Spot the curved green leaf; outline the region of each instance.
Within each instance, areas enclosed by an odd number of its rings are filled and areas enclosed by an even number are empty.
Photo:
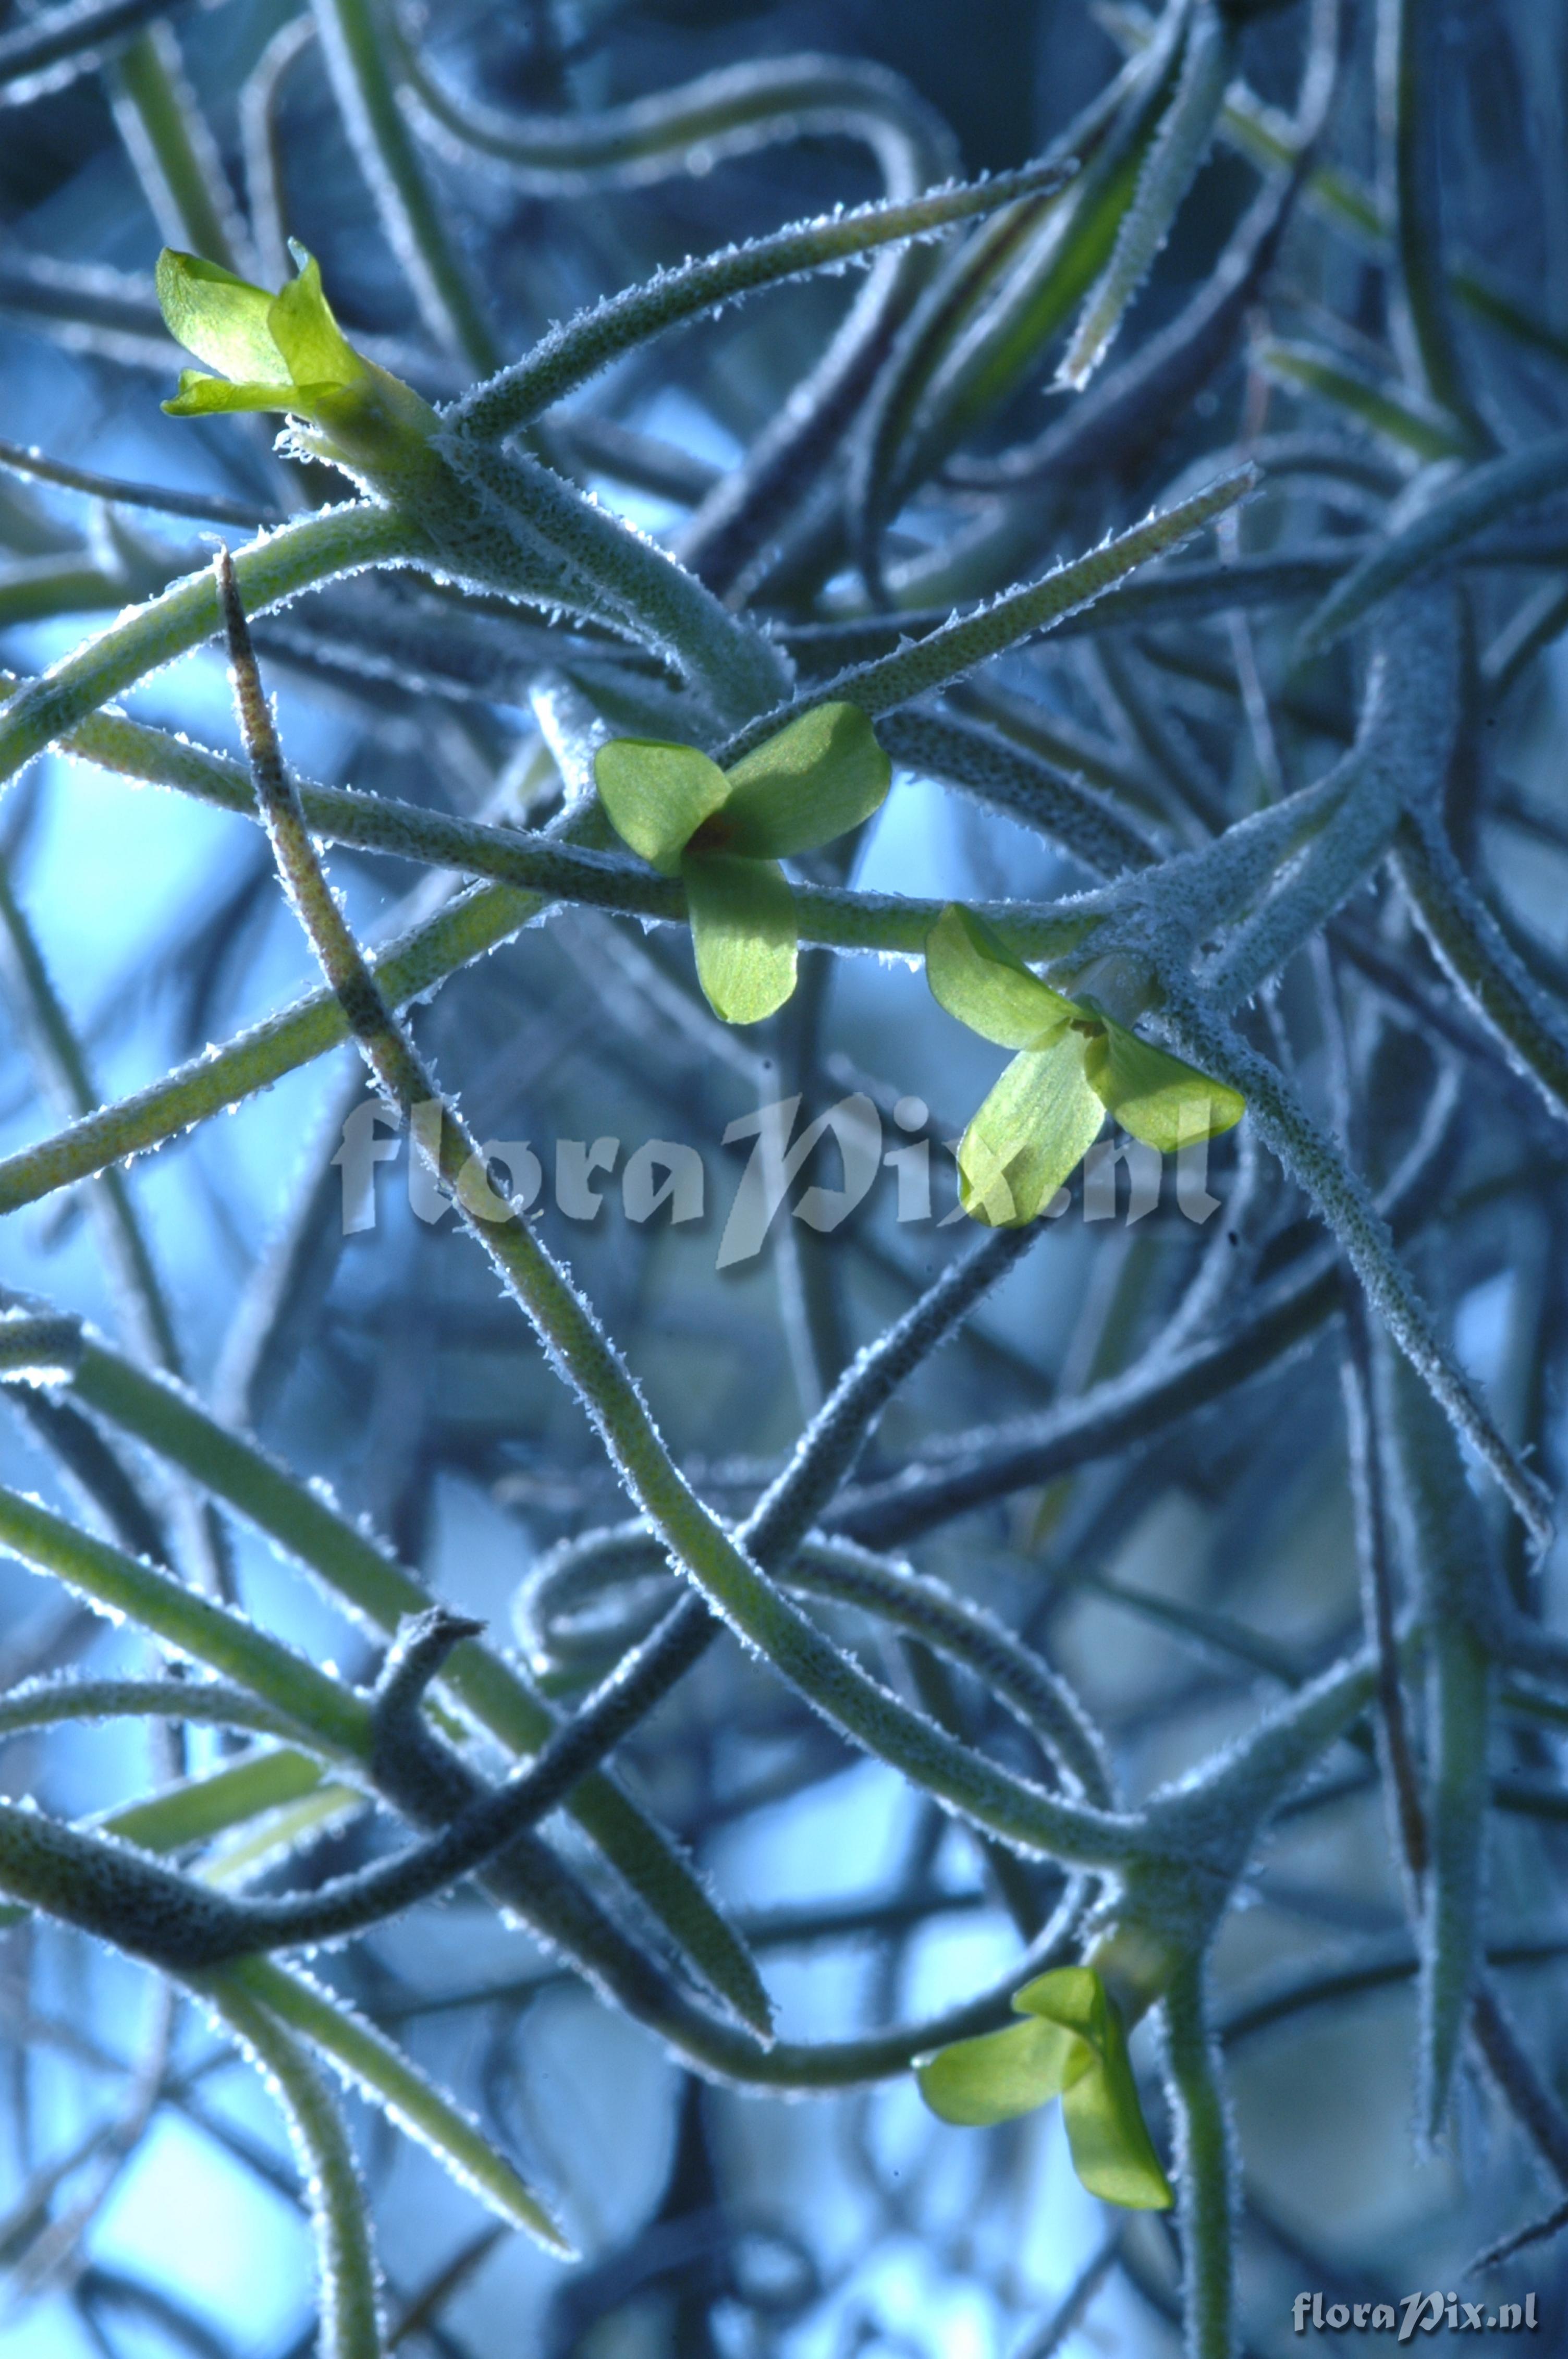
[[[1033,975],[987,922],[961,905],[950,904],[926,939],[926,975],[929,987],[940,1005],[970,1029],[1002,1047],[1035,1049],[1049,1047],[1076,1015],[1074,1005]]]
[[[705,755],[691,746],[651,739],[619,738],[599,747],[593,767],[599,794],[615,829],[629,847],[666,875],[678,873],[685,846],[705,819],[722,806],[730,790],[725,774]]]
[[[711,1006],[727,1023],[754,1023],[775,1012],[792,995],[795,981],[798,932],[795,897],[782,870],[772,862],[718,853],[688,853],[682,863],[698,977]]]
[[[1034,1219],[1078,1164],[1104,1124],[1104,1107],[1084,1076],[1084,1037],[1069,1030],[1044,1051],[1024,1050],[1015,1057],[969,1125],[958,1149],[961,1202],[970,1217],[989,1226],[1021,1226]]]
[[[723,806],[708,825],[714,849],[765,859],[789,857],[829,842],[861,823],[881,807],[891,781],[892,766],[863,711],[850,702],[830,702],[802,715],[742,759],[728,774],[728,791]]]
[[[1103,1104],[1133,1136],[1165,1153],[1212,1138],[1235,1126],[1245,1111],[1245,1101],[1238,1093],[1137,1036],[1107,1016],[1103,1031],[1086,1044],[1084,1068],[1088,1083]]]

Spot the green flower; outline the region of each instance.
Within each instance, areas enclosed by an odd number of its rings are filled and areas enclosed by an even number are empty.
[[[178,418],[239,411],[278,411],[305,421],[316,431],[300,438],[314,454],[372,479],[398,476],[429,460],[427,440],[438,421],[434,411],[407,386],[355,351],[343,336],[323,292],[319,265],[301,246],[291,245],[299,275],[275,296],[199,257],[165,248],[158,260],[156,290],[170,334],[217,375],[189,369],[181,374],[178,395],[162,407]]]
[[[1087,1966],[1048,1972],[1016,1993],[1011,2005],[1027,2020],[1000,2032],[956,2043],[916,2065],[919,2087],[926,2104],[943,2121],[981,2127],[1014,2118],[1060,2096],[1073,2165],[1084,2187],[1105,2201],[1133,2209],[1167,2209],[1174,2199],[1141,2114],[1119,2012],[1098,1973]]]
[[[927,939],[927,983],[940,1005],[981,1037],[1019,1051],[970,1123],[958,1149],[963,1209],[987,1225],[1020,1225],[1034,1219],[1094,1143],[1108,1111],[1134,1136],[1164,1153],[1212,1138],[1236,1125],[1246,1108],[1238,1093],[1143,1040],[1088,1000],[1074,1001],[1054,992],[1022,964],[983,920],[959,905],[948,905]]]
[[[886,796],[892,769],[865,714],[850,703],[822,704],[792,723],[726,772],[696,747],[633,737],[605,744],[596,756],[595,778],[605,810],[623,842],[663,874],[680,876],[685,885],[698,976],[711,1006],[727,1023],[751,1023],[771,1015],[789,999],[795,984],[798,932],[794,894],[778,861],[827,844],[872,815]]]

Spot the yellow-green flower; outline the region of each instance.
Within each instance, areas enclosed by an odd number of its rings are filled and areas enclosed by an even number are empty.
[[[892,768],[865,714],[849,702],[820,705],[792,723],[726,772],[697,748],[662,741],[620,738],[599,749],[595,778],[605,810],[624,842],[660,872],[684,880],[699,981],[714,1010],[728,1023],[750,1023],[772,1014],[790,997],[795,984],[798,934],[795,897],[778,861],[819,847],[863,821],[881,805]]]
[[[918,2081],[925,2101],[941,2119],[962,2125],[985,2126],[1018,2117],[1060,2096],[1073,2164],[1080,2181],[1096,2196],[1130,2209],[1168,2209],[1173,2197],[1143,2120],[1119,2013],[1098,1972],[1083,1966],[1058,1969],[1035,1979],[1015,1994],[1011,2006],[1026,2020],[1001,2031],[956,2043],[917,2065]]]
[[[954,903],[946,908],[927,939],[926,980],[938,1003],[980,1037],[1019,1051],[968,1125],[958,1150],[961,1201],[972,1218],[992,1226],[1022,1225],[1033,1219],[1076,1168],[1098,1134],[1108,1111],[1135,1137],[1165,1153],[1210,1139],[1236,1125],[1246,1107],[1237,1092],[1143,1040],[1089,1000],[1070,1000],[1039,980],[977,914]]]
[[[276,296],[198,256],[165,248],[157,264],[157,288],[165,321],[174,338],[206,366],[181,373],[178,396],[162,406],[171,416],[189,417],[239,411],[277,411],[303,420],[314,430],[300,439],[316,455],[368,477],[395,477],[425,461],[437,415],[412,388],[353,349],[343,335],[324,294],[318,264],[303,248],[292,245],[299,274]]]

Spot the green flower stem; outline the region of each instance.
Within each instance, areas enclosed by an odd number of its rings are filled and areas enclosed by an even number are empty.
[[[516,432],[633,347],[643,345],[652,336],[761,288],[830,268],[906,239],[925,237],[1025,197],[1045,193],[1063,184],[1067,173],[1059,161],[1048,160],[903,202],[877,201],[791,227],[657,276],[588,310],[546,337],[526,358],[466,397],[449,415],[453,431],[481,440],[500,440]]]
[[[220,523],[253,532],[280,525],[287,520],[281,511],[264,511],[254,504],[230,500],[214,492],[189,491],[130,480],[83,468],[0,439],[0,468],[114,505],[146,507],[160,514]]]
[[[554,839],[465,821],[344,789],[305,787],[301,798],[312,829],[333,839],[447,865],[516,878],[517,884],[478,886],[389,945],[376,960],[377,981],[395,1006],[421,996],[522,929],[557,893],[634,915],[683,923],[687,906],[681,884]],[[236,1037],[231,1043],[0,1163],[0,1215],[178,1136],[342,1044],[348,1025],[336,998],[320,991]],[[127,776],[167,785],[237,811],[244,776],[235,763],[116,715],[96,714],[65,736],[62,751]],[[799,885],[795,887],[801,940],[831,948],[920,956],[941,903]],[[1011,903],[987,905],[982,911],[1016,952],[1028,960],[1060,955],[1078,946],[1098,915],[1088,897],[1056,910]],[[248,791],[243,815],[256,817]]]
[[[1191,0],[1175,86],[1169,105],[1141,167],[1136,188],[1119,224],[1115,247],[1103,275],[1091,290],[1058,373],[1058,383],[1080,391],[1096,369],[1169,234],[1177,212],[1209,150],[1235,61],[1237,29],[1213,0]]]
[[[432,446],[446,464],[438,470],[421,514],[431,542],[457,571],[483,589],[615,622],[674,658],[725,725],[734,726],[788,693],[792,670],[785,657],[752,623],[731,612],[697,578],[658,546],[533,458],[492,448],[476,439],[447,431]]]
[[[396,42],[373,0],[313,0],[314,15],[333,91],[361,170],[368,183],[395,261],[414,293],[421,314],[438,341],[485,375],[497,368],[503,356],[420,163],[390,70]]]
[[[61,4],[8,27],[0,38],[0,88],[9,88],[48,75],[50,88],[99,67],[103,46],[146,24],[148,19],[167,12],[169,0],[61,0]]]
[[[829,680],[812,686],[788,706],[761,716],[728,741],[716,756],[721,766],[730,766],[799,713],[823,703],[846,700],[875,718],[945,686],[991,657],[1092,604],[1138,567],[1173,549],[1246,497],[1261,480],[1257,468],[1246,464],[1185,500],[1033,582],[1015,587],[971,614],[953,620],[890,655],[846,669]]]
[[[1385,259],[1390,250],[1386,224],[1376,196],[1354,174],[1338,166],[1318,163],[1310,170],[1303,194],[1309,208],[1371,259]],[[1222,139],[1263,171],[1277,173],[1292,169],[1300,150],[1296,126],[1241,82],[1232,82],[1217,125]],[[1568,340],[1504,291],[1489,273],[1461,258],[1445,266],[1449,293],[1475,315],[1498,327],[1519,342],[1568,363]],[[1141,7],[1124,5],[1124,0],[1103,0],[1098,21],[1125,51],[1146,48],[1155,32],[1152,21]]]
[[[101,705],[216,635],[222,622],[211,571],[204,567],[120,620],[11,700],[0,712],[0,779],[6,779]],[[428,554],[420,528],[391,510],[358,503],[313,515],[259,539],[236,555],[235,565],[252,611],[266,611],[320,582],[379,564],[395,563]]]
[[[312,833],[325,840],[396,855],[512,886],[511,905],[529,904],[510,924],[513,932],[555,898],[677,925],[687,922],[685,886],[618,856],[533,831],[485,823],[359,790],[299,783],[300,802]],[[187,793],[260,824],[243,766],[172,734],[113,714],[95,714],[61,741],[60,752],[122,776]],[[838,950],[920,956],[942,902],[797,883],[794,886],[803,941]],[[1076,947],[1098,910],[1088,899],[1058,907],[1012,902],[979,905],[998,931],[1026,959],[1052,958]],[[1093,843],[1108,866],[1130,860],[1135,845],[1146,865],[1151,853],[1116,817],[1065,780],[1059,780],[1059,832]],[[377,973],[395,1003],[413,995],[400,988],[395,951],[378,961]],[[918,729],[910,734],[911,762],[928,739]],[[935,716],[931,742],[939,751],[949,742]],[[445,912],[421,931],[420,939],[452,914]],[[1020,762],[1020,777],[1033,777],[1026,762]],[[488,938],[469,957],[494,945]]]
[[[1395,333],[1403,352],[1407,372],[1458,422],[1472,450],[1496,449],[1496,440],[1475,408],[1454,335],[1442,252],[1438,113],[1442,51],[1441,11],[1426,0],[1378,0],[1375,67],[1382,212],[1392,222],[1398,270]]]
[[[43,1061],[49,1069],[63,1110],[79,1120],[101,1103],[74,1031],[55,990],[35,935],[14,895],[5,864],[0,861],[0,935]],[[104,1172],[97,1200],[105,1214],[109,1256],[118,1277],[123,1300],[148,1356],[176,1374],[182,1372],[182,1356],[167,1299],[123,1173]]]
[[[80,553],[30,557],[6,566],[0,574],[0,626],[46,620],[59,615],[118,611],[124,602],[126,585],[121,573]]]
[[[247,1687],[332,1755],[367,1760],[370,1748],[370,1710],[362,1698],[231,1610],[198,1594],[178,1581],[54,1516],[34,1500],[0,1489],[0,1547],[40,1572],[52,1576],[112,1616],[131,1620],[195,1660]]]
[[[1013,1844],[1098,1866],[1124,1855],[1130,1823],[1065,1802],[1004,1775],[900,1701],[851,1664],[767,1579],[695,1494],[667,1451],[631,1374],[570,1278],[524,1220],[492,1223],[470,1208],[466,1171],[479,1164],[477,1145],[456,1110],[440,1099],[432,1077],[385,1004],[331,894],[279,754],[231,575],[227,592],[231,653],[245,737],[280,872],[325,975],[341,998],[366,1061],[389,1098],[409,1118],[416,1104],[438,1102],[442,1116],[417,1141],[464,1221],[581,1403],[625,1485],[709,1603],[842,1733]]]
[[[247,2051],[284,2111],[307,2183],[316,2247],[320,2301],[320,2359],[382,2359],[383,2346],[379,2304],[379,2275],[372,2245],[367,2201],[341,2116],[312,2062],[269,2008],[232,1972],[200,1976],[191,1985]]]
[[[240,275],[248,276],[247,240],[232,200],[214,141],[200,112],[184,71],[178,41],[169,25],[162,21],[139,35],[111,65],[106,77],[120,132],[165,242],[192,251]]]
[[[0,1162],[0,1215],[176,1136],[194,1124],[222,1113],[343,1043],[349,1027],[334,997],[319,992],[240,1035],[214,1056],[193,1061],[39,1145]],[[509,939],[539,912],[540,897],[497,886],[472,890],[392,945],[377,968],[384,987],[398,1005],[416,997]]]
[[[953,1593],[943,1584],[843,1539],[810,1536],[769,1565],[783,1586],[794,1593],[854,1606],[916,1636],[975,1674],[1012,1710],[1098,1808],[1115,1808],[1102,1743],[1076,1697],[1047,1664],[983,1609]],[[514,1613],[527,1617],[539,1634],[535,1642],[542,1660],[556,1657],[559,1641],[548,1623],[570,1605],[624,1582],[643,1581],[667,1567],[658,1538],[643,1525],[629,1523],[566,1545],[535,1567],[520,1593]],[[618,1633],[609,1644],[624,1643]]]
[[[1185,2351],[1189,2359],[1236,2359],[1234,2257],[1237,2232],[1237,2161],[1217,2047],[1208,2022],[1205,1972],[1199,1960],[1190,1959],[1181,1967],[1165,1991],[1162,2008],[1167,2089],[1177,2132],[1177,2178],[1182,2242]]]
[[[682,85],[590,113],[513,114],[449,92],[410,45],[399,41],[399,71],[436,134],[507,168],[507,176],[541,195],[559,196],[607,185],[637,186],[687,172],[694,146],[713,161],[827,132],[855,136],[876,153],[887,177],[907,178],[912,194],[937,176],[931,166],[953,146],[944,124],[900,78],[868,60],[806,53],[723,67]]]
[[[224,1971],[224,1987],[239,1989],[331,2060],[334,2066],[412,2136],[433,2148],[455,2176],[512,2225],[521,2227],[566,2258],[576,2256],[548,2212],[474,2124],[418,2071],[387,2038],[307,1974],[271,1960],[249,1959]]]

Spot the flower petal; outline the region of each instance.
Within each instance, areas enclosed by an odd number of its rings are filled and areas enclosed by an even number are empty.
[[[1024,1050],[1015,1057],[970,1123],[958,1149],[961,1202],[970,1217],[989,1226],[1021,1226],[1034,1219],[1080,1161],[1104,1124],[1104,1106],[1085,1080],[1082,1035],[1067,1032],[1046,1050]]]
[[[1102,1103],[1132,1136],[1165,1153],[1212,1138],[1235,1126],[1245,1111],[1245,1101],[1238,1093],[1162,1050],[1149,1044],[1110,1018],[1103,1018],[1104,1034],[1088,1041],[1084,1063],[1088,1081]]]
[[[160,405],[166,413],[174,417],[189,417],[218,413],[249,411],[282,411],[296,408],[297,397],[291,387],[270,383],[235,383],[192,370],[182,371],[177,397]]]
[[[268,323],[275,298],[214,264],[191,255],[165,248],[157,266],[157,293],[166,325],[177,342],[219,375],[239,384],[286,386],[290,373]]]
[[[1067,1968],[1044,1975],[1017,1995],[1014,2005],[1082,2043],[1078,2070],[1069,2070],[1063,2087],[1064,2119],[1076,2173],[1088,2191],[1128,2209],[1165,2209],[1173,2196],[1144,2123],[1119,2013],[1098,1973],[1088,1968]]]
[[[775,1012],[793,994],[796,975],[797,920],[793,893],[782,871],[774,864],[729,855],[690,853],[682,862],[698,978],[712,1007],[727,1023],[753,1023]]]
[[[685,846],[702,821],[722,805],[730,789],[723,772],[705,755],[691,746],[654,740],[623,737],[601,745],[595,758],[595,779],[603,805],[622,841],[662,873],[676,874]]]
[[[728,773],[729,791],[714,832],[722,832],[722,849],[753,857],[788,857],[818,847],[850,831],[881,808],[891,780],[891,765],[864,713],[854,704],[834,701],[806,713],[753,751]]]
[[[926,939],[926,975],[929,987],[940,1005],[974,1032],[1002,1046],[1017,1049],[1043,1049],[1057,1038],[1078,1012],[1071,1003],[1032,973],[984,920],[960,904],[948,905]]]
[[[344,338],[324,294],[319,265],[302,247],[295,248],[300,272],[272,301],[267,318],[271,334],[287,364],[291,378],[297,386],[326,386],[351,384],[365,374],[365,364]]]
[[[1062,2093],[1079,2042],[1071,2033],[1040,2020],[1018,2024],[996,2033],[957,2042],[916,2065],[918,2084],[926,2105],[944,2121],[966,2126],[988,2126],[1033,2111]]]

